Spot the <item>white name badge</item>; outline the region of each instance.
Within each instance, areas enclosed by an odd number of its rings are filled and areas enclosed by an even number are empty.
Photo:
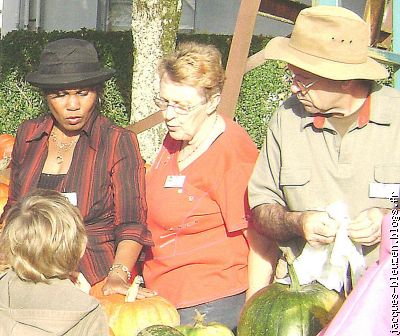
[[[182,188],[184,184],[185,178],[185,176],[179,175],[170,175],[168,176],[167,177],[164,186],[166,188]]]
[[[77,194],[74,192],[69,192],[67,193],[62,193],[69,201],[72,205],[77,206]]]
[[[400,184],[392,183],[376,183],[374,182],[369,184],[369,197],[374,198],[382,198],[389,199],[393,197],[399,197],[399,194]]]

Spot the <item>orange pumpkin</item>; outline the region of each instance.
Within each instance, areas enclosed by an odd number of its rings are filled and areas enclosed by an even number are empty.
[[[9,168],[6,169],[2,171],[0,171],[0,183],[4,184],[9,185],[10,183]]]
[[[119,294],[115,294],[106,296],[102,294],[102,288],[105,282],[100,282],[92,287],[90,294],[96,297],[100,302],[108,318],[109,326],[112,330],[115,336],[135,336],[142,330],[147,327],[153,325],[165,325],[174,327],[180,324],[180,319],[179,314],[174,306],[169,301],[164,298],[157,296],[136,300],[132,302],[125,302],[125,296]]]
[[[9,197],[0,197],[0,217],[3,212],[4,206],[6,205],[8,198]]]
[[[13,135],[7,134],[0,134],[0,159],[2,159],[6,157],[11,157],[11,154],[15,140],[15,138]]]
[[[0,134],[0,171],[6,169],[9,165],[11,159],[11,155],[13,147],[15,141],[15,137],[9,134]]]
[[[4,183],[0,183],[0,197],[8,197],[9,187],[8,185]]]

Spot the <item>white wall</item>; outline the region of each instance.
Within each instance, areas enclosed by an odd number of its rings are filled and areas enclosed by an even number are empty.
[[[235,27],[237,15],[240,5],[241,0],[196,0],[195,31],[199,33],[233,34]],[[255,35],[263,35],[274,36],[281,35],[285,36],[291,32],[293,27],[292,25],[261,16],[257,16],[254,32]],[[354,11],[362,17],[365,4],[365,0],[341,0],[341,6]],[[312,2],[311,0],[302,0],[301,2],[310,6]]]
[[[97,23],[97,10],[98,0],[42,0],[42,28],[47,31],[58,30],[78,30],[84,27],[90,29],[96,29]]]
[[[3,4],[3,0],[0,0],[0,30],[2,26],[2,14]]]
[[[46,31],[57,30],[78,30],[82,28],[93,29],[100,29],[119,30],[130,29],[131,11],[131,0],[41,0],[40,23],[40,28]],[[199,33],[228,34],[233,34],[235,27],[237,15],[240,5],[240,0],[183,0],[181,28]],[[37,0],[3,0],[3,16],[2,35],[12,30],[23,29],[26,24],[25,7],[25,1],[30,3],[29,29],[35,29],[36,10],[35,9]],[[288,35],[292,29],[292,25],[258,15],[254,31],[254,35]],[[341,5],[354,11],[362,16],[366,0],[342,0]],[[312,0],[304,0],[300,2],[310,5]],[[194,4],[197,9],[193,11]]]
[[[3,0],[2,14],[2,18],[1,33],[3,37],[7,32],[18,29],[20,28],[19,23],[20,25],[20,1],[18,0]]]

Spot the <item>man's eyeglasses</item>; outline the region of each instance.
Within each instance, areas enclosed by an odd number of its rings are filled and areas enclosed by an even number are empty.
[[[304,93],[308,91],[312,86],[318,82],[318,80],[315,80],[307,84],[305,84],[300,81],[294,79],[293,82],[294,83],[299,87],[302,93]]]
[[[305,84],[297,79],[296,80],[296,75],[292,74],[291,76],[287,75],[284,79],[288,84],[295,84],[300,90],[303,94],[307,92],[311,87],[319,81],[319,79],[317,79],[307,84]]]
[[[202,102],[194,105],[188,106],[184,106],[177,104],[173,104],[166,100],[162,98],[155,98],[154,101],[156,105],[160,110],[161,111],[165,111],[169,107],[171,107],[174,111],[176,113],[180,115],[186,115],[195,110],[201,106],[207,103],[207,101]]]

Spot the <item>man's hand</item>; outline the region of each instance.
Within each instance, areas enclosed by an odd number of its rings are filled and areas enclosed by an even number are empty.
[[[351,239],[355,242],[368,246],[373,245],[381,241],[381,226],[382,220],[384,215],[387,210],[385,209],[373,208],[364,211],[359,214],[356,219],[351,222],[348,227],[348,234]]]
[[[328,213],[324,212],[314,211],[306,211],[301,216],[301,223],[304,237],[311,246],[316,247],[326,244],[332,243],[335,239],[336,233],[340,224],[335,220],[329,217]]]

